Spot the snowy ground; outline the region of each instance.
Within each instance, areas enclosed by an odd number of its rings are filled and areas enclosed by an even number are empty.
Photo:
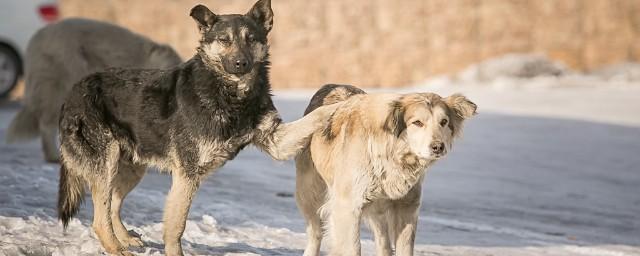
[[[479,105],[480,115],[468,121],[464,137],[449,156],[434,167],[427,176],[417,238],[416,255],[559,255],[620,256],[640,255],[640,87],[614,86],[564,86],[560,88],[532,86],[536,82],[529,80],[516,87],[488,86],[439,86],[437,81],[410,90],[441,92],[444,96],[461,90]],[[190,255],[301,255],[305,242],[303,219],[295,207],[293,162],[276,162],[254,149],[248,149],[208,179],[202,186],[192,207],[183,242],[185,250]],[[65,235],[56,219],[55,204],[57,189],[58,165],[43,163],[38,142],[19,145],[0,144],[0,255],[96,255],[102,251],[90,228],[91,202],[90,197]],[[142,255],[162,255],[161,224],[164,197],[170,186],[170,176],[151,171],[125,202],[123,217],[128,226],[143,237],[146,247],[134,251]],[[292,120],[300,116],[311,92],[275,92],[278,107],[285,119]],[[2,103],[0,107],[0,140],[4,142],[4,132],[19,106],[15,103]],[[365,235],[363,255],[373,255],[371,236]]]

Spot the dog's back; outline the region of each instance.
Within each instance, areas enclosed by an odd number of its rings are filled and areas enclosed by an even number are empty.
[[[366,94],[364,91],[354,86],[350,85],[326,84],[319,89],[313,96],[311,100],[304,113],[306,115],[317,108],[321,106],[328,105],[346,100],[347,99],[354,95],[361,94]]]
[[[46,27],[37,32],[29,42],[25,66],[26,72],[25,104],[28,106],[40,102],[51,102],[50,106],[43,107],[53,107],[57,110],[64,97],[75,83],[87,75],[112,67],[147,68],[157,68],[166,69],[180,64],[182,61],[175,51],[168,46],[159,44],[141,35],[132,32],[125,28],[111,24],[87,19],[74,18],[64,20]],[[51,97],[55,98],[53,103]]]

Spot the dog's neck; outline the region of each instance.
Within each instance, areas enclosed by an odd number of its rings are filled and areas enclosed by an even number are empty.
[[[394,136],[393,143],[388,145],[392,149],[386,152],[392,154],[385,157],[386,161],[382,161],[383,167],[382,173],[378,176],[380,180],[382,188],[386,197],[395,200],[403,197],[415,186],[422,181],[425,171],[434,161],[432,160],[421,158],[411,152],[408,143]]]
[[[259,72],[247,93],[243,94],[236,92],[237,85],[221,78],[217,73],[206,67],[197,55],[176,69],[182,74],[175,78],[183,81],[175,83],[182,86],[177,88],[176,97],[181,98],[179,107],[184,109],[183,115],[195,116],[189,119],[194,121],[186,125],[195,130],[194,134],[199,134],[203,136],[217,136],[223,138],[230,138],[235,133],[245,131],[242,129],[253,129],[262,117],[261,115],[270,105],[264,103],[270,101],[270,89],[267,72]]]

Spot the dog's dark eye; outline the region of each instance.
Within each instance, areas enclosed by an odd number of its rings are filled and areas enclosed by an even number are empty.
[[[448,124],[448,120],[447,119],[443,119],[440,121],[440,125],[443,127]]]
[[[222,37],[218,37],[217,40],[218,41],[221,43],[225,44],[229,44],[231,43],[231,39],[227,36],[220,36]]]
[[[412,123],[412,124],[418,127],[423,127],[424,125],[421,121],[417,120]]]

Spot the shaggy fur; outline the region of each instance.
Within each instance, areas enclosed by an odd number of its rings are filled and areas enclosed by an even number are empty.
[[[94,204],[93,227],[102,245],[108,253],[119,255],[130,254],[125,250],[129,246],[142,246],[141,240],[128,234],[120,219],[119,212],[124,197],[141,179],[147,166],[154,166],[172,173],[172,183],[163,217],[165,250],[166,255],[182,255],[181,239],[191,202],[201,182],[207,175],[235,157],[246,146],[252,143],[276,159],[281,160],[294,156],[307,144],[311,134],[322,127],[338,104],[319,108],[300,120],[291,123],[283,124],[271,100],[268,73],[267,35],[272,23],[272,12],[269,0],[259,0],[247,15],[215,15],[203,5],[192,8],[191,15],[198,24],[202,37],[197,54],[184,64],[169,70],[139,70],[113,69],[86,77],[73,88],[63,107],[60,123],[62,164],[58,205],[59,216],[65,227],[80,205],[85,182],[89,186]]]
[[[359,225],[361,218],[365,218],[374,233],[378,255],[408,255],[412,255],[415,232],[421,195],[421,184],[427,169],[450,150],[455,137],[461,133],[463,121],[475,114],[476,105],[464,97],[456,94],[444,99],[434,93],[394,94],[366,94],[361,90],[352,86],[328,85],[318,91],[311,100],[307,112],[326,104],[343,101],[343,105],[338,108],[322,130],[314,133],[310,143],[296,158],[297,177],[296,182],[296,197],[298,206],[307,221],[308,241],[304,256],[319,255],[324,220],[330,237],[331,255],[360,255]]]
[[[32,139],[40,134],[45,160],[52,162],[57,162],[59,158],[56,139],[60,108],[72,86],[82,78],[90,74],[109,67],[168,68],[173,67],[183,62],[176,52],[169,46],[156,43],[145,37],[131,32],[127,29],[103,22],[77,18],[60,21],[39,30],[31,39],[27,49],[25,67],[25,91],[23,108],[12,121],[7,133],[7,140],[11,142]]]

